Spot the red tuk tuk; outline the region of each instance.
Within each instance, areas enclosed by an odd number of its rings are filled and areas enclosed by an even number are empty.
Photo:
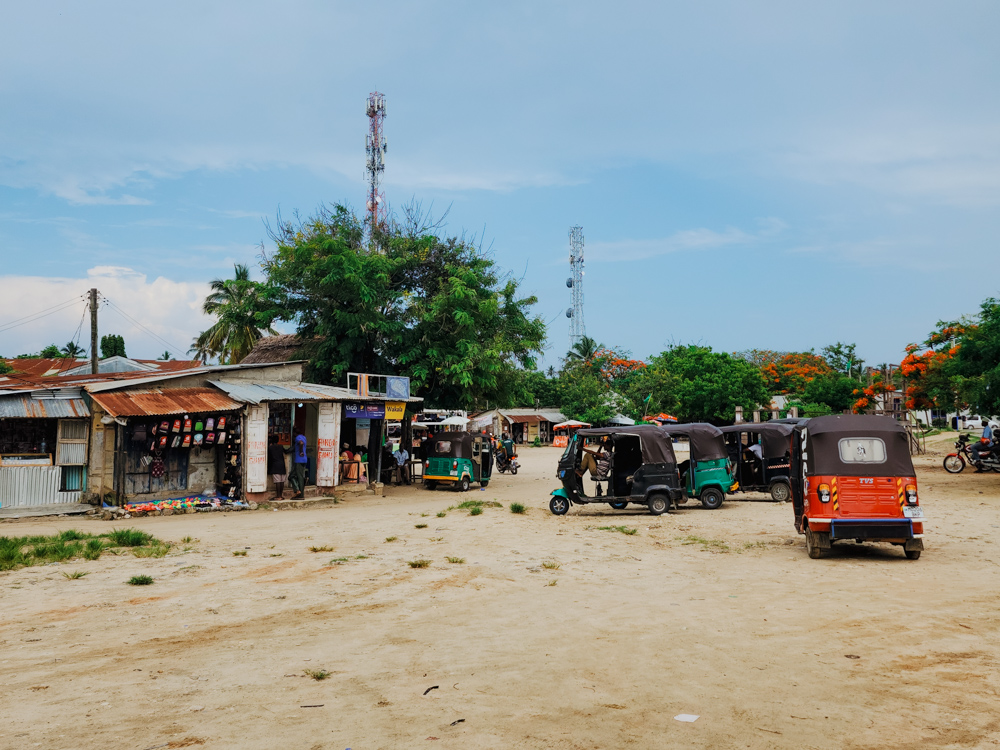
[[[915,473],[910,456],[908,435],[901,424],[889,417],[873,415],[832,415],[814,418],[796,427],[796,438],[793,442],[791,483],[796,530],[805,535],[809,558],[822,558],[836,541],[852,539],[858,542],[879,541],[902,546],[907,559],[917,560],[923,549],[924,514],[919,502]]]

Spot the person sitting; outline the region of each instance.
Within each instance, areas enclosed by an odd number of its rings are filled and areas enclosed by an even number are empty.
[[[340,465],[341,481],[358,481],[358,475],[357,471],[358,465],[354,459],[354,454],[350,451],[349,443],[345,442],[343,445],[343,449],[340,455]]]
[[[611,457],[610,452],[603,441],[597,445],[596,449],[592,449],[585,446],[582,448],[583,454],[577,474],[582,478],[585,473],[589,471],[592,479],[597,482],[597,497],[602,496],[603,492],[600,482],[607,480]]]
[[[410,485],[409,468],[408,462],[409,460],[409,454],[404,445],[400,444],[399,448],[394,454],[397,476],[397,486],[400,484]]]
[[[985,437],[970,446],[970,451],[972,456],[973,462],[976,467],[976,472],[980,472],[984,471],[983,460],[988,460],[993,457],[997,445],[995,441]]]

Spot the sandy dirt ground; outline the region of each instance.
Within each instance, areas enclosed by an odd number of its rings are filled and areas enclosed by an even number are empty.
[[[177,546],[162,560],[113,555],[0,573],[0,748],[217,748],[330,750],[380,748],[962,748],[1000,745],[1000,618],[998,614],[1000,474],[947,475],[941,468],[944,440],[934,452],[918,459],[921,501],[929,517],[925,553],[915,562],[890,545],[842,545],[828,559],[810,560],[792,526],[791,505],[728,500],[719,511],[689,505],[662,517],[592,505],[555,518],[546,510],[558,449],[522,449],[522,472],[463,494],[417,487],[388,489],[385,497],[362,496],[325,509],[202,514],[127,520]],[[64,530],[105,531],[110,523],[69,518],[0,525],[0,535],[38,534]],[[496,499],[505,505],[474,516],[448,507],[464,499]],[[154,576],[154,585],[134,588],[124,581],[137,572]],[[529,506],[526,516],[509,512],[512,500]],[[322,682],[303,675],[307,669],[330,672]],[[600,526],[637,528],[632,537]],[[693,724],[674,720],[680,713],[700,716]],[[411,569],[407,562],[430,559],[429,568]],[[89,575],[72,581],[62,574],[77,570]]]

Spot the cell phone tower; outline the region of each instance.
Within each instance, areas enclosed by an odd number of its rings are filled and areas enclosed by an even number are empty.
[[[369,119],[369,131],[366,137],[366,168],[368,183],[367,207],[369,218],[369,231],[373,233],[376,228],[382,226],[386,218],[385,197],[381,190],[381,181],[385,166],[386,140],[383,134],[383,124],[386,113],[386,101],[384,95],[376,91],[371,93],[366,101],[366,112]]]
[[[571,289],[572,299],[572,306],[566,310],[566,315],[570,320],[569,330],[570,344],[570,349],[585,336],[583,280],[584,270],[584,239],[582,226],[574,226],[569,229],[570,252],[569,257],[571,269],[571,277],[566,280],[567,287]]]

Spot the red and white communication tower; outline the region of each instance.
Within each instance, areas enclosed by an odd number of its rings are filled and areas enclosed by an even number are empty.
[[[366,102],[366,112],[369,119],[369,132],[366,138],[367,176],[369,182],[367,203],[370,231],[382,225],[386,217],[385,199],[380,186],[383,172],[387,145],[383,132],[383,124],[386,113],[386,103],[384,95],[376,91],[371,93]]]

